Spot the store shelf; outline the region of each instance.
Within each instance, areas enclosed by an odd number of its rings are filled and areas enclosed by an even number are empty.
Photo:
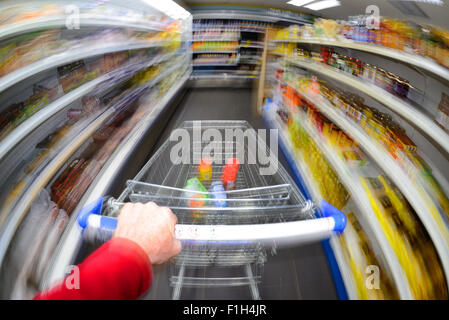
[[[266,114],[264,115],[271,128],[278,129],[280,142],[280,146],[284,146],[286,152],[290,155],[294,165],[301,175],[301,177],[306,185],[307,190],[313,201],[319,203],[322,198],[318,189],[314,181],[308,177],[305,173],[310,172],[302,158],[302,156],[296,152],[281,125],[274,119],[270,119]],[[354,279],[351,277],[352,273],[346,260],[343,254],[343,250],[340,243],[338,241],[337,236],[332,236],[330,239],[330,244],[338,265],[338,268],[348,295],[349,299],[356,300],[358,297]]]
[[[190,78],[190,79],[195,80],[210,79],[214,79],[221,78],[224,80],[229,79],[252,79],[256,78],[257,75],[229,75],[225,73],[213,73],[215,74],[199,75],[192,75]]]
[[[261,61],[250,61],[247,59],[240,59],[240,60],[239,64],[248,65],[260,65],[261,63]]]
[[[266,30],[262,30],[247,28],[241,28],[240,31],[242,32],[257,33],[266,33]]]
[[[234,12],[228,10],[224,11],[217,12],[215,9],[214,11],[201,13],[194,13],[193,20],[221,20],[225,19],[242,20],[249,20],[269,22],[276,22],[280,20],[280,19],[268,16],[260,15],[252,13]]]
[[[445,153],[449,154],[449,135],[442,129],[431,119],[411,105],[383,89],[359,78],[331,67],[310,61],[285,58],[289,63],[315,72],[347,85],[352,87],[366,94],[384,105],[391,110],[399,115],[430,137],[436,146],[441,148]]]
[[[124,99],[120,99],[115,105],[105,110],[96,118],[84,127],[79,134],[69,141],[45,167],[39,174],[39,175],[28,187],[7,217],[4,224],[0,228],[0,264],[1,266],[10,243],[14,235],[23,219],[28,212],[34,200],[42,189],[46,186],[57,173],[67,162],[70,158],[92,135],[95,132],[112,116],[118,107],[122,106]],[[185,63],[180,63],[166,70],[144,85],[139,87],[134,90],[136,97],[139,97],[142,92],[146,89],[153,86],[169,74],[182,67]]]
[[[64,95],[43,108],[21,124],[2,140],[0,144],[0,161],[2,161],[9,152],[14,148],[24,139],[43,123],[50,118],[78,99],[79,99],[93,90],[100,84],[106,81],[115,74],[122,70],[126,70],[131,66],[127,65],[126,66],[119,68],[88,82]],[[166,60],[172,57],[175,53],[169,54],[158,56],[146,63],[142,63],[135,72]],[[123,82],[131,76],[122,79],[119,83]]]
[[[213,63],[207,64],[201,64],[193,63],[193,67],[207,67],[224,66],[236,66],[240,63],[233,63],[229,64],[221,63],[222,64],[218,63],[214,64]]]
[[[215,38],[217,39],[211,38],[204,38],[200,39],[196,38],[196,40],[194,37],[193,42],[225,42],[238,41],[241,39],[239,38]]]
[[[449,279],[449,232],[437,208],[426,192],[416,182],[412,181],[409,177],[389,154],[385,151],[383,147],[374,142],[359,126],[353,123],[342,115],[327,101],[320,96],[311,94],[307,92],[301,92],[301,94],[322,112],[327,118],[332,120],[337,126],[354,139],[370,158],[374,160],[378,167],[390,178],[412,206],[429,234],[433,242],[441,260],[445,273],[446,279]]]
[[[40,30],[51,28],[66,28],[67,19],[67,15],[53,15],[55,16],[50,16],[26,19],[26,20],[13,23],[10,23],[0,27],[0,40],[11,37]],[[137,31],[162,31],[165,29],[163,25],[155,23],[150,23],[142,21],[136,21],[125,17],[115,16],[110,17],[108,16],[101,16],[97,14],[80,14],[80,18],[79,23],[81,27],[109,27],[118,28],[116,27],[128,28]]]
[[[237,53],[237,50],[200,50],[198,51],[192,51],[193,54],[203,54],[220,53],[227,53],[225,54]]]
[[[241,60],[245,59],[243,60],[255,60],[260,61],[263,59],[259,56],[255,55],[242,56],[241,54],[240,58]]]
[[[83,59],[109,53],[130,50],[134,50],[155,47],[165,46],[168,42],[164,41],[152,43],[145,41],[132,41],[127,43],[114,43],[106,45],[94,46],[84,46],[80,48],[68,50],[58,54],[52,55],[21,68],[14,71],[1,78],[0,79],[0,92],[1,92],[17,83],[38,73],[44,71],[66,64]]]
[[[240,32],[260,33],[264,33],[267,31],[263,30],[254,29],[246,28],[236,28],[224,26],[223,27],[207,28],[209,27],[197,28],[193,28],[193,32],[208,31],[223,31],[221,30]]]
[[[449,70],[431,59],[427,58],[423,56],[406,52],[406,51],[394,49],[374,44],[369,44],[358,42],[347,40],[349,41],[339,41],[316,39],[303,39],[295,40],[273,40],[272,43],[286,42],[310,44],[339,47],[344,48],[353,49],[370,53],[385,57],[389,59],[393,59],[399,62],[408,64],[426,71],[447,81],[449,81]]]
[[[240,44],[239,47],[242,48],[252,48],[263,49],[264,47],[263,45],[251,44]]]
[[[194,20],[208,20],[215,19],[224,20],[222,19],[248,20],[268,22],[272,22],[273,23],[281,21],[293,23],[298,24],[310,23],[310,21],[305,18],[301,17],[290,16],[286,14],[278,14],[271,12],[257,12],[245,10],[205,10],[201,10],[195,11],[194,8],[193,17]]]
[[[344,163],[334,150],[324,140],[323,136],[306,121],[305,115],[301,115],[301,124],[304,129],[321,151],[329,163],[338,175],[346,189],[351,194],[351,198],[359,210],[360,215],[356,216],[371,239],[375,239],[385,259],[386,265],[390,268],[393,279],[401,299],[414,299],[410,289],[407,278],[391,245],[388,241],[382,228],[372,208],[361,183],[360,177],[353,168],[351,169],[348,165]]]
[[[111,185],[118,170],[126,164],[127,155],[133,150],[139,146],[139,143],[144,135],[154,124],[160,114],[163,113],[170,102],[180,91],[183,88],[190,76],[189,70],[178,82],[171,87],[163,97],[159,100],[150,113],[145,116],[127,137],[117,148],[106,163],[84,195],[74,212],[77,212],[87,204],[92,202],[102,195],[103,197]],[[78,228],[76,228],[76,219],[72,219],[69,224],[66,232],[60,242],[54,256],[54,260],[50,262],[51,268],[48,268],[49,272],[44,276],[43,287],[46,287],[51,284],[56,280],[64,276],[67,266],[73,263],[76,254],[81,242],[81,234]]]

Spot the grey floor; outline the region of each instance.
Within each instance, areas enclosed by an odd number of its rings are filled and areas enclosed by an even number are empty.
[[[320,243],[316,243],[282,250],[277,250],[276,254],[267,253],[267,261],[264,266],[261,281],[258,286],[261,299],[337,299],[335,287],[324,252]],[[253,92],[249,89],[208,89],[190,90],[170,121],[166,130],[161,137],[159,144],[167,138],[172,129],[178,127],[184,120],[246,120],[255,128],[265,128],[261,118],[252,112]],[[182,288],[180,299],[251,299],[251,294],[248,286],[240,287],[212,288],[198,287]],[[145,299],[170,299],[173,289],[169,285],[169,276],[175,271],[168,265],[154,266],[154,277],[153,284]],[[230,276],[239,276],[239,270],[230,269],[226,270],[201,269],[193,270],[196,276],[203,276],[210,273],[220,272],[220,276],[226,273]],[[279,152],[279,158],[284,167],[289,171],[281,154]]]

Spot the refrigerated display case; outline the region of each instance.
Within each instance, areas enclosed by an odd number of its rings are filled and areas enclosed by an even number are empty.
[[[74,212],[84,205],[90,195],[110,190],[118,174],[125,168],[123,160],[134,156],[138,145],[144,143],[151,149],[149,134],[157,135],[156,129],[173,111],[172,101],[181,93],[191,73],[190,47],[192,16],[178,5],[165,12],[166,7],[134,1],[110,1],[106,3],[77,2],[75,7],[69,2],[63,1],[50,4],[46,1],[25,2],[7,1],[1,3],[0,52],[0,99],[2,103],[0,148],[1,196],[0,231],[1,298],[29,298],[51,278],[54,263],[63,249],[65,236],[73,227]],[[67,24],[68,15],[76,20],[74,24]]]

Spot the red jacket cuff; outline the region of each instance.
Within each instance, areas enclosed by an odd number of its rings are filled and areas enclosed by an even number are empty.
[[[137,299],[149,288],[152,280],[152,266],[149,258],[142,248],[136,243],[130,240],[123,238],[113,238],[104,244],[89,256],[78,266],[79,274],[79,281],[75,279],[76,275],[74,272],[63,280],[63,282],[47,291],[38,294],[34,299],[114,299],[118,300],[123,299]]]

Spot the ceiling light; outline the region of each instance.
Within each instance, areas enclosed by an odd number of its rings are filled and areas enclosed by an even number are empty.
[[[404,1],[411,1],[425,3],[436,5],[442,6],[443,4],[444,6],[444,2],[441,0],[401,0]]]
[[[287,4],[293,5],[296,6],[302,6],[306,4],[315,1],[313,0],[292,0],[287,2]]]
[[[311,10],[315,10],[316,11],[325,9],[333,7],[340,6],[341,5],[340,1],[336,0],[323,0],[325,1],[321,1],[310,4],[304,7]]]
[[[395,7],[402,13],[406,15],[408,15],[425,18],[429,18],[425,12],[413,1],[402,1],[397,0],[395,1],[389,0],[390,3]]]
[[[167,15],[174,19],[185,19],[189,17],[190,16],[190,12],[189,12],[179,5],[173,1],[171,0],[163,0],[165,1],[157,0],[142,0],[146,3],[155,9]]]

